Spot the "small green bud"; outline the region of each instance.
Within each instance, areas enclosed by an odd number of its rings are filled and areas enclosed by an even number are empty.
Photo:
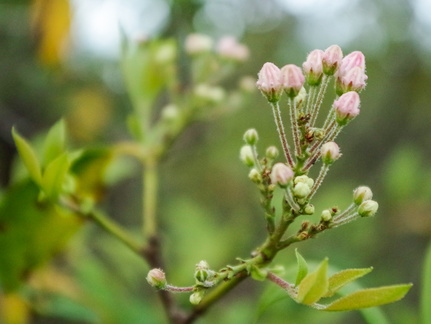
[[[294,179],[294,183],[296,184],[301,183],[305,183],[311,189],[314,183],[314,180],[311,178],[305,175],[301,175],[303,176],[298,176]]]
[[[358,208],[358,214],[362,217],[370,217],[375,215],[378,209],[378,203],[375,201],[371,200],[367,200],[361,203],[361,204]]]
[[[200,303],[204,296],[205,292],[204,290],[199,290],[191,294],[189,299],[191,304],[196,305],[198,305]]]
[[[311,190],[311,189],[308,184],[307,184],[303,182],[298,182],[293,189],[293,192],[294,196],[301,198],[305,198],[306,197],[310,194]]]
[[[326,209],[327,210],[323,210],[321,215],[321,219],[326,222],[330,221],[332,218],[332,214],[330,210]]]
[[[166,287],[167,283],[166,278],[164,273],[161,269],[155,268],[149,271],[146,278],[147,282],[152,286],[159,289],[163,289]]]
[[[274,146],[271,146],[267,148],[266,153],[266,157],[273,160],[277,158],[279,154],[279,153],[278,149]]]
[[[253,152],[252,147],[248,145],[245,145],[241,148],[240,153],[240,160],[246,165],[250,167],[253,167],[255,164],[254,156]]]
[[[353,202],[357,205],[359,205],[363,202],[369,200],[371,200],[373,196],[373,194],[370,188],[366,186],[359,186],[361,187],[356,188],[353,193]]]
[[[304,210],[303,208],[305,214],[309,215],[313,215],[315,211],[315,209],[314,205],[310,204],[307,204],[304,208]]]
[[[212,278],[214,272],[208,268],[210,267],[206,261],[201,261],[196,265],[195,270],[195,275],[194,273],[195,279],[199,282],[204,282]]]
[[[258,134],[256,130],[254,129],[248,129],[244,134],[243,138],[246,143],[247,144],[251,145],[255,145],[257,143],[258,139]]]
[[[253,168],[250,171],[248,176],[251,181],[257,184],[260,184],[262,181],[262,176],[260,172],[257,169]]]

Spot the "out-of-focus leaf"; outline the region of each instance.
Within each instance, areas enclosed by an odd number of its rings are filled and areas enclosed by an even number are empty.
[[[84,197],[90,197],[97,201],[101,198],[105,191],[106,185],[105,173],[106,169],[113,159],[113,154],[111,149],[107,148],[96,148],[98,149],[85,150],[73,163],[71,167],[71,172],[76,175],[77,183],[77,195]]]
[[[340,298],[327,306],[321,310],[330,311],[342,311],[355,310],[363,308],[379,306],[397,301],[403,298],[412,286],[412,284],[399,284],[401,285],[383,286],[385,287],[372,288],[361,290]]]
[[[295,254],[296,256],[298,269],[297,274],[296,280],[295,282],[295,286],[298,286],[304,278],[308,273],[308,266],[305,260],[302,256],[298,251],[299,250],[295,249]]]
[[[297,302],[309,305],[314,303],[318,301],[323,295],[325,295],[328,289],[328,281],[327,274],[328,262],[327,258],[323,260],[315,271],[307,275],[301,282],[298,287]]]
[[[43,155],[43,163],[45,166],[54,159],[58,157],[60,154],[64,153],[65,147],[65,140],[66,136],[65,123],[63,119],[58,122],[52,126],[47,135],[44,142]]]
[[[329,286],[327,294],[323,297],[329,297],[333,296],[336,292],[347,284],[367,274],[372,271],[372,267],[368,268],[356,269],[348,269],[342,270],[336,273],[329,278]]]
[[[56,253],[61,250],[72,234],[76,232],[82,223],[82,219],[50,204],[38,202],[39,188],[32,182],[28,180],[8,188],[0,204],[0,247],[6,247],[0,251],[0,288],[6,292],[15,290],[31,271],[42,264]]]
[[[15,293],[9,293],[0,296],[0,323],[7,324],[27,324],[29,319],[29,309],[27,304],[19,294]]]
[[[430,308],[431,302],[431,243],[428,247],[425,258],[422,275],[421,296],[421,324],[431,323],[431,306]]]
[[[33,181],[39,185],[43,184],[42,183],[42,179],[41,168],[40,163],[36,155],[36,154],[31,146],[23,137],[19,135],[17,131],[13,127],[12,134],[20,156]]]
[[[71,19],[71,12],[69,0],[57,0],[53,1],[49,0],[33,0],[32,15],[33,31],[38,41],[38,55],[40,60],[44,63],[50,65],[57,65],[61,60],[66,48]]]
[[[42,182],[42,187],[46,195],[50,198],[55,199],[62,191],[64,182],[68,173],[70,165],[70,162],[67,154],[64,153],[49,163],[44,171]]]

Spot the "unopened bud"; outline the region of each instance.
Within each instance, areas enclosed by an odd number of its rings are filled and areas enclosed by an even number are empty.
[[[206,261],[201,261],[196,265],[195,270],[195,275],[194,273],[195,279],[199,282],[204,282],[212,278],[214,272],[208,268],[210,267]]]
[[[300,183],[304,183],[311,189],[314,183],[314,180],[311,178],[305,175],[300,175],[302,176],[298,176],[294,179],[294,183],[296,184]]]
[[[321,214],[321,219],[326,222],[330,221],[331,220],[333,215],[332,214],[330,210],[326,209],[327,210],[323,210]]]
[[[343,75],[338,77],[336,81],[336,94],[340,95],[349,91],[354,91],[359,92],[365,88],[368,77],[362,69],[358,67],[354,67],[354,68],[348,71]]]
[[[292,98],[297,96],[301,89],[302,89],[305,78],[300,68],[293,64],[289,64],[282,67],[281,72],[281,79],[283,84],[283,88],[287,95]]]
[[[271,146],[267,148],[266,153],[266,157],[273,160],[277,158],[279,154],[279,153],[278,149],[274,146]]]
[[[257,184],[258,184],[262,183],[262,176],[260,172],[257,170],[258,169],[252,168],[249,173],[248,176],[251,181]]]
[[[359,114],[360,110],[360,98],[357,92],[353,91],[350,91],[340,96],[338,100],[335,100],[333,105],[335,110],[337,123],[342,126],[345,125]]]
[[[378,209],[378,204],[376,201],[372,200],[367,200],[363,202],[362,202],[360,206],[358,208],[358,214],[362,217],[370,217],[375,215]]]
[[[156,288],[161,289],[165,288],[167,284],[166,278],[164,272],[160,269],[156,268],[149,271],[146,278],[147,282],[152,286]]]
[[[321,148],[321,157],[324,164],[329,165],[333,163],[341,156],[339,146],[334,142],[328,142],[324,144],[323,144]]]
[[[357,188],[356,188],[353,193],[353,202],[357,205],[361,205],[364,201],[371,200],[373,196],[373,194],[370,188],[366,186],[361,186]]]
[[[308,204],[304,207],[303,211],[304,209],[304,214],[309,215],[313,215],[315,211],[315,209],[314,205],[310,204]]]
[[[333,75],[342,62],[343,54],[341,48],[337,45],[333,45],[329,47],[324,51],[324,52],[322,60],[324,73],[328,75]]]
[[[255,164],[254,156],[252,147],[248,145],[245,145],[241,148],[240,153],[240,160],[246,165],[250,167],[254,166]]]
[[[322,50],[316,49],[309,53],[306,60],[303,64],[303,68],[305,76],[309,85],[316,85],[320,84],[323,74],[323,67],[322,60],[324,53]]]
[[[191,294],[189,299],[191,304],[196,305],[198,305],[200,303],[204,296],[205,292],[204,290],[200,290]]]
[[[270,177],[271,177],[271,181],[273,184],[277,184],[281,186],[282,187],[286,187],[294,177],[294,173],[290,167],[282,163],[277,163],[273,166],[272,171]]]
[[[279,68],[273,63],[268,62],[263,65],[262,69],[258,72],[258,80],[256,84],[258,88],[267,99],[270,102],[275,102],[279,101],[281,95],[283,90],[283,85],[281,81],[281,72]]]
[[[243,138],[246,143],[247,144],[251,145],[255,145],[257,143],[258,139],[258,134],[256,130],[254,129],[248,129],[244,134]]]
[[[294,185],[293,192],[294,196],[298,197],[299,198],[303,198],[307,197],[310,193],[311,192],[311,188],[305,183],[304,182],[300,182]]]

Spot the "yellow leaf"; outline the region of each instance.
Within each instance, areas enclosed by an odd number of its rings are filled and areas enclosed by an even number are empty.
[[[36,37],[38,46],[38,57],[44,64],[51,65],[56,65],[61,61],[68,44],[68,38],[71,21],[71,10],[69,0],[33,0],[32,13],[32,21],[33,31]]]

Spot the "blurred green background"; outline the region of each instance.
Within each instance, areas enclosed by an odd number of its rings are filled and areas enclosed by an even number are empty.
[[[310,50],[339,44],[345,53],[360,49],[367,57],[368,88],[361,93],[361,114],[337,139],[344,157],[336,163],[315,198],[317,210],[335,205],[347,207],[354,187],[365,184],[371,187],[380,206],[379,215],[331,231],[298,246],[305,259],[319,261],[328,255],[331,265],[337,268],[374,266],[374,272],[360,281],[366,287],[413,281],[415,285],[403,301],[381,308],[392,323],[419,323],[422,263],[431,232],[431,136],[430,131],[431,111],[429,86],[431,82],[431,4],[428,0],[303,0],[198,0],[194,1],[178,0],[0,0],[0,186],[3,191],[10,183],[16,153],[10,131],[14,124],[26,138],[41,134],[62,116],[66,116],[72,145],[91,147],[127,139],[125,120],[131,109],[118,64],[119,25],[130,38],[173,37],[181,43],[190,32],[206,33],[216,39],[227,34],[237,37],[250,48],[250,58],[225,86],[230,87],[241,75],[256,75],[263,63],[270,61],[280,66],[289,63],[301,65]],[[259,146],[262,152],[267,145],[279,144],[269,106],[257,91],[242,109],[211,121],[194,124],[178,141],[162,166],[161,199],[159,205],[168,279],[178,285],[191,285],[194,265],[204,258],[215,269],[234,262],[235,257],[244,257],[263,240],[265,233],[256,191],[247,178],[247,171],[238,158],[243,131],[254,126],[260,134]],[[65,252],[44,268],[24,294],[35,303],[31,323],[162,323],[164,318],[154,292],[145,282],[146,266],[122,246],[89,223],[69,243]],[[319,313],[284,298],[268,284],[247,281],[216,306],[198,323],[366,323],[359,313]],[[137,172],[110,189],[102,203],[119,222],[132,229],[137,225],[140,212],[140,176]],[[295,263],[293,250],[281,253],[275,261],[288,267]],[[259,300],[262,293],[270,300],[279,300],[264,308]],[[180,54],[179,69],[187,71],[188,63]],[[177,296],[186,306],[188,296]],[[0,245],[1,253],[9,247]]]

